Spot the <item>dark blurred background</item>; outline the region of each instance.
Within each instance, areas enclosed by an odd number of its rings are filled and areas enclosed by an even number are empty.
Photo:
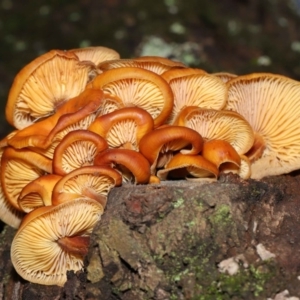
[[[272,72],[286,75],[300,81],[300,0],[224,0],[220,1],[204,0],[110,0],[101,1],[83,0],[78,1],[56,0],[38,0],[30,1],[0,0],[0,73],[1,137],[10,130],[5,120],[4,109],[9,89],[14,77],[21,68],[39,55],[52,49],[67,49],[100,45],[110,47],[118,51],[123,58],[145,55],[159,55],[180,60],[191,66],[202,68],[210,72],[225,71],[240,74],[255,72]]]

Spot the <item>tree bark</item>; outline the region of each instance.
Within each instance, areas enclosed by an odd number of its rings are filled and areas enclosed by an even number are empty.
[[[126,184],[111,191],[105,213],[93,232],[89,252],[85,260],[85,269],[77,273],[69,272],[67,282],[64,287],[43,286],[26,282],[19,278],[12,268],[9,258],[9,247],[15,231],[6,227],[2,234],[1,254],[2,260],[0,293],[3,299],[138,299],[248,299],[273,299],[281,292],[291,296],[300,296],[300,221],[300,197],[299,193],[300,175],[277,176],[260,181],[251,180],[243,181],[233,175],[223,175],[216,183],[204,183],[184,181],[165,182],[158,185],[145,185],[135,186]]]

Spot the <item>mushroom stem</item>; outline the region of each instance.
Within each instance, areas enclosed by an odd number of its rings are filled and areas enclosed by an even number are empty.
[[[64,251],[69,252],[74,255],[79,255],[83,257],[88,254],[88,249],[90,241],[90,237],[88,236],[75,236],[69,237],[65,236],[57,240],[57,242]]]

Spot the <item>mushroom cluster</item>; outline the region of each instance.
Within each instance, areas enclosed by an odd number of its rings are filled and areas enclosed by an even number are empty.
[[[136,184],[158,183],[163,180],[175,180],[184,179],[196,181],[202,180],[215,181],[221,172],[234,172],[243,179],[256,178],[290,172],[300,167],[300,145],[298,120],[300,116],[300,83],[283,76],[261,73],[239,76],[228,73],[209,74],[202,69],[190,68],[182,63],[159,57],[142,57],[122,60],[116,51],[103,47],[91,47],[65,51],[53,50],[37,58],[23,68],[17,75],[10,90],[6,110],[7,121],[16,129],[0,141],[1,173],[0,204],[0,219],[18,230],[11,246],[11,259],[16,270],[25,280],[46,285],[63,285],[66,281],[66,271],[71,270],[81,270],[88,248],[90,234],[104,212],[109,191],[125,182]]]

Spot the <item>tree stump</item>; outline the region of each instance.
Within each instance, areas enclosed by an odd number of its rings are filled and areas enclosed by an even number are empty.
[[[152,299],[158,300],[177,299],[275,299],[280,294],[288,296],[300,296],[300,197],[299,193],[300,175],[295,174],[267,178],[261,181],[250,180],[244,181],[233,174],[224,175],[215,183],[203,183],[187,181],[168,181],[160,184],[134,186],[129,184],[114,189],[110,192],[106,211],[94,230],[88,255],[85,260],[85,270],[75,273],[69,272],[67,282],[64,287],[46,286],[25,282],[14,272],[9,259],[9,247],[15,231],[7,227],[2,231],[1,256],[1,279],[0,294],[3,299],[105,299],[139,300]]]

